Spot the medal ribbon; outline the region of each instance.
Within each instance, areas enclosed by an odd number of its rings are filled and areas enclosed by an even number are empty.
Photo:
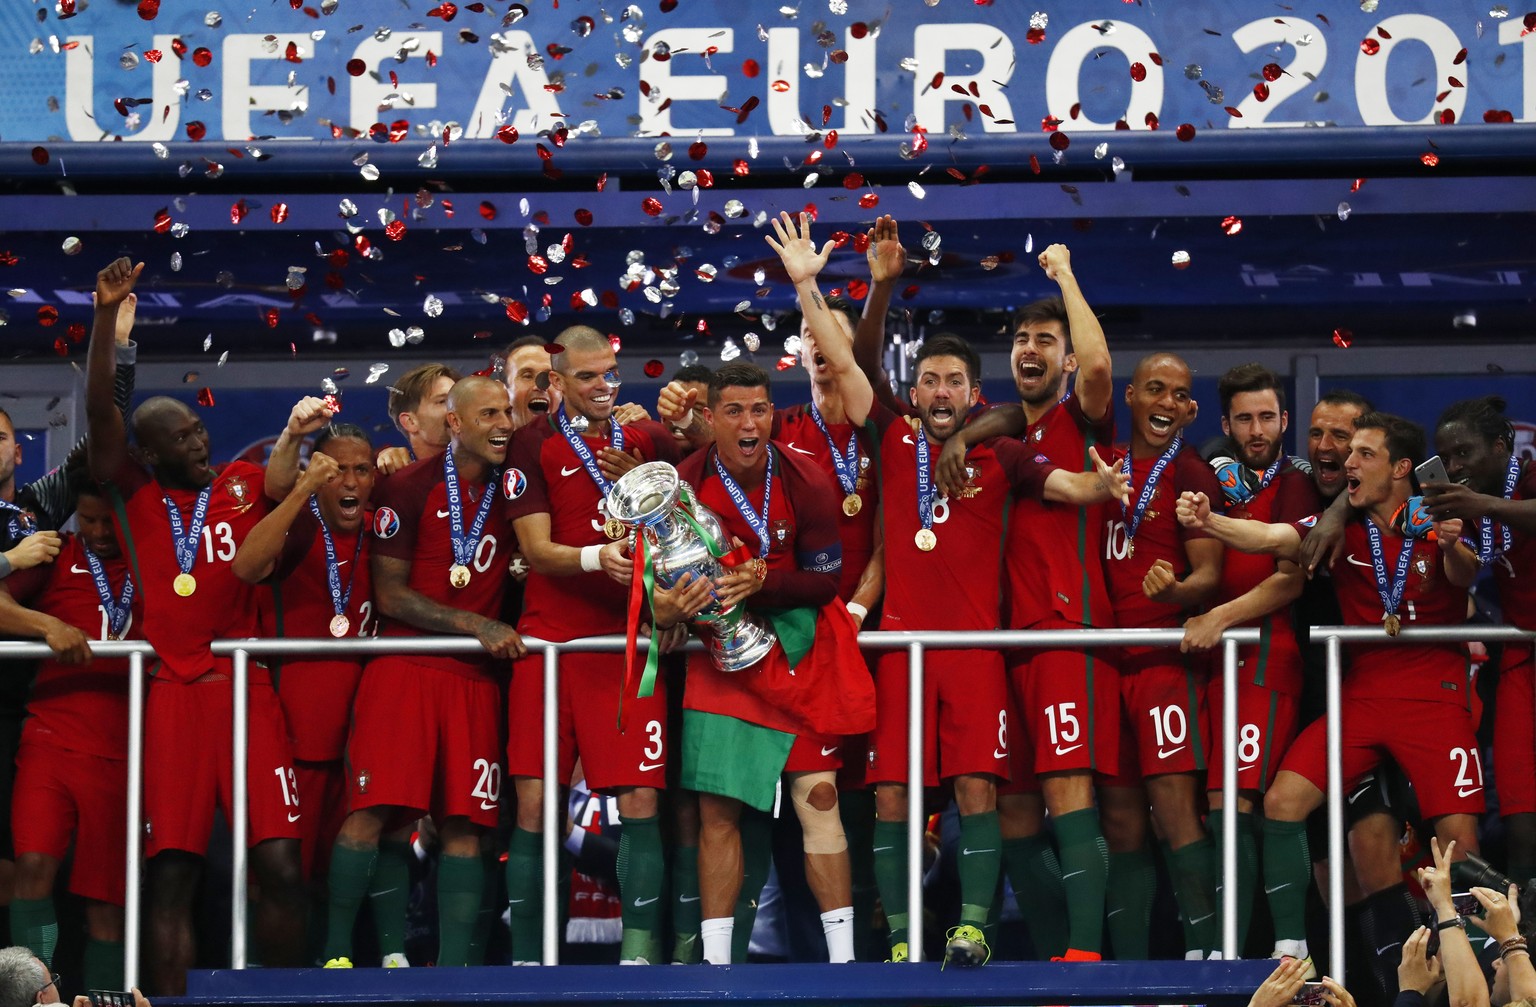
[[[123,589],[119,597],[114,600],[108,578],[103,565],[97,556],[88,548],[82,548],[102,606],[107,615],[109,636],[114,639],[120,638],[128,622],[134,590],[133,578],[125,573]]]
[[[11,538],[18,540],[37,531],[36,521],[34,517],[23,509],[7,501],[0,500],[0,512],[13,512],[8,522],[8,531]]]
[[[445,485],[449,514],[451,542],[455,563],[459,565],[468,566],[472,563],[491,505],[500,474],[500,469],[494,470],[481,499],[477,512],[469,529],[464,532],[461,493],[451,446],[444,454]]]
[[[1493,542],[1493,521],[1491,517],[1485,516],[1480,519],[1480,535],[1479,560],[1485,566],[1506,553],[1512,548],[1512,532],[1506,524],[1500,524],[1501,538],[1500,546],[1496,551]],[[1505,499],[1511,499],[1518,480],[1521,462],[1518,455],[1512,453],[1506,475],[1503,495]]]
[[[857,429],[851,433],[846,453],[839,450],[819,410],[813,401],[808,409],[811,418],[826,440],[830,450],[836,477],[846,496],[854,494],[856,490],[859,457],[858,448]]]
[[[922,430],[914,431],[917,461],[917,513],[923,529],[931,529],[933,522],[933,510],[936,494],[936,488],[933,484],[929,461],[930,455],[926,435]]]
[[[1122,514],[1126,516],[1128,538],[1133,540],[1163,472],[1180,450],[1182,445],[1181,437],[1176,436],[1170,445],[1154,464],[1145,484],[1140,492],[1133,511],[1128,511],[1125,503],[1121,503]],[[1132,473],[1132,458],[1129,449],[1122,463],[1122,472],[1129,483]]]
[[[1386,572],[1381,533],[1374,523],[1366,519],[1366,528],[1370,544],[1373,566],[1379,595],[1384,605],[1384,618],[1397,614],[1406,584],[1406,578],[1414,548],[1414,540],[1407,537],[1403,538],[1396,564],[1395,576],[1389,586]]]
[[[770,443],[767,447],[767,458],[761,515],[754,512],[744,492],[722,464],[717,453],[714,458],[715,467],[724,487],[736,508],[760,541],[758,552],[759,558],[766,558],[770,548],[769,520],[772,484],[772,474],[775,461],[773,449]]]
[[[1263,473],[1258,484],[1252,495],[1256,496],[1268,487],[1276,476],[1282,464],[1287,458],[1283,451]]]
[[[212,483],[201,490],[195,502],[190,526],[184,527],[183,520],[178,508],[168,496],[163,498],[168,514],[178,567],[181,573],[189,574],[196,562],[197,544],[204,526],[211,495]]]
[[[613,484],[603,474],[596,461],[592,451],[582,436],[573,429],[562,407],[556,414],[558,425],[564,437],[596,485],[601,495],[605,500]],[[622,425],[610,420],[611,435],[610,442],[614,450],[623,451],[625,441]]]
[[[316,496],[311,495],[308,502],[309,508],[319,525],[324,545],[327,570],[327,581],[335,614],[339,616],[344,615],[348,607],[358,567],[364,536],[359,532],[353,560],[353,571],[349,577],[344,593],[341,587],[338,559],[334,539],[322,515]]]

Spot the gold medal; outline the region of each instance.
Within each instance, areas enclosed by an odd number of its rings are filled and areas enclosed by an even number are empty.
[[[350,620],[345,614],[338,614],[330,621],[329,630],[332,636],[338,638],[345,637],[349,631],[350,627]]]
[[[605,533],[610,540],[618,540],[623,538],[627,531],[627,526],[621,521],[615,518],[608,518],[605,522],[603,528]]]
[[[1386,633],[1390,636],[1394,637],[1398,636],[1401,630],[1401,621],[1399,616],[1394,613],[1386,616],[1384,620],[1384,626]]]
[[[862,498],[856,493],[849,493],[845,497],[842,503],[842,509],[844,514],[850,518],[856,515],[862,510]]]
[[[173,589],[178,596],[189,597],[196,591],[197,585],[195,578],[190,573],[180,573],[173,579]]]
[[[915,543],[918,549],[925,552],[931,551],[936,547],[937,541],[936,535],[931,529],[925,528],[919,530],[914,537]]]
[[[1134,557],[1135,549],[1135,542],[1134,538],[1128,538],[1127,545],[1127,554],[1126,552],[1127,558]]]
[[[450,568],[449,577],[449,582],[454,588],[461,589],[467,586],[471,580],[471,575],[469,567],[463,564],[456,564]]]

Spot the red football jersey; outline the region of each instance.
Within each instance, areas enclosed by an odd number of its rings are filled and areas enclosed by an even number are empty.
[[[839,586],[839,597],[846,601],[852,598],[874,550],[876,521],[879,497],[872,463],[875,439],[871,422],[858,428],[855,492],[860,499],[860,511],[851,517],[842,512],[842,504],[845,493],[837,479],[831,444],[814,421],[808,405],[798,405],[775,410],[771,438],[786,450],[808,456],[827,474],[835,491],[839,530],[843,553],[843,563]],[[827,430],[840,453],[845,453],[856,428],[850,423],[827,424]]]
[[[1401,699],[1451,703],[1470,709],[1472,673],[1467,655],[1459,644],[1397,644],[1380,646],[1358,645],[1347,647],[1347,671],[1342,684],[1344,696]],[[1384,565],[1389,582],[1395,573],[1401,549],[1406,545],[1413,550],[1403,594],[1397,612],[1403,627],[1460,625],[1467,622],[1467,589],[1453,585],[1446,579],[1439,545],[1424,539],[1406,540],[1394,531],[1381,535]],[[1382,627],[1385,607],[1379,594],[1368,535],[1362,518],[1346,525],[1344,560],[1333,567],[1333,579],[1345,625]],[[1295,525],[1304,539],[1316,522],[1309,516]]]
[[[886,564],[886,585],[881,630],[990,630],[1000,628],[1001,553],[1005,520],[1015,497],[1040,498],[1048,475],[1057,468],[1016,441],[994,439],[971,448],[967,455],[970,485],[961,497],[935,501],[932,530],[937,538],[936,548],[925,553],[916,546],[915,535],[922,526],[918,513],[916,439],[924,435],[917,421],[903,418],[877,407],[874,418],[882,434],[879,460]],[[942,447],[930,444],[929,469],[936,464]]]
[[[194,593],[184,598],[176,593],[172,583],[180,572],[166,502],[171,501],[181,514],[184,528],[188,528],[198,492],[164,488],[144,468],[127,461],[113,481],[113,489],[124,501],[130,529],[117,526],[117,537],[124,554],[136,553],[144,610],[142,631],[161,659],[156,674],[181,682],[190,682],[215,668],[210,646],[213,640],[249,637],[256,634],[256,589],[233,576],[232,561],[241,542],[271,507],[264,494],[265,470],[244,461],[233,461],[217,471],[191,573],[197,583]]]
[[[1487,568],[1496,586],[1505,621],[1525,629],[1536,629],[1536,537],[1512,529],[1510,551],[1494,560]],[[1536,499],[1536,466],[1527,460],[1522,465],[1511,499],[1524,500]],[[1464,523],[1463,536],[1476,551],[1480,541],[1480,526],[1478,522]],[[1492,528],[1494,549],[1500,549],[1502,544],[1502,528],[1495,522]]]
[[[1044,501],[1036,495],[1020,495],[1015,501],[1009,521],[1005,559],[1010,628],[1028,628],[1048,619],[1102,627],[1111,626],[1113,615],[1105,583],[1102,564],[1105,507],[1086,508]],[[1094,445],[1107,454],[1113,441],[1113,409],[1100,421],[1087,419],[1074,392],[1066,397],[1027,429],[1022,443],[1031,455],[1041,455],[1068,471],[1092,471],[1088,448]]]
[[[1176,576],[1182,579],[1191,570],[1184,544],[1190,540],[1208,538],[1208,532],[1186,528],[1177,521],[1175,506],[1181,492],[1203,492],[1213,499],[1221,492],[1214,473],[1195,450],[1185,447],[1164,468],[1137,529],[1132,550],[1129,534],[1130,516],[1117,503],[1105,505],[1103,562],[1116,625],[1129,628],[1168,628],[1181,626],[1190,613],[1148,598],[1141,588],[1145,576],[1158,558],[1171,563]],[[1131,515],[1157,460],[1155,456],[1133,460],[1131,483]]]
[[[259,593],[259,618],[262,637],[331,638],[330,625],[336,614],[329,587],[325,545],[318,521],[306,506],[295,519],[288,532],[281,555],[271,578],[278,583],[274,591]],[[364,524],[354,533],[333,533],[342,596],[348,601],[344,612],[349,621],[348,637],[374,636],[377,628],[372,598],[369,533],[373,515],[365,514]],[[281,659],[285,669],[304,662],[297,655]],[[346,664],[362,664],[362,657],[331,659]]]
[[[96,658],[84,666],[65,665],[53,660],[41,661],[29,696],[24,737],[61,744],[69,750],[112,759],[127,758],[128,687],[129,660]],[[108,619],[86,557],[84,544],[77,535],[64,534],[60,553],[53,562],[15,573],[5,580],[6,587],[18,601],[84,632],[92,640],[110,640]],[[101,561],[113,600],[120,598],[129,573],[126,558]],[[128,620],[123,629],[120,639],[142,639],[142,594],[136,583]]]
[[[550,537],[554,543],[577,548],[610,542],[603,529],[605,519],[598,507],[604,496],[553,418],[543,418],[518,430],[509,449],[508,475],[513,478],[515,489],[508,508],[508,521],[540,512],[550,515]],[[564,642],[579,637],[625,632],[629,589],[600,570],[571,576],[550,576],[530,571],[525,584],[521,631],[538,638]],[[646,421],[623,427],[625,452],[640,451],[645,461],[678,462],[675,438],[660,424]],[[594,455],[609,444],[608,438],[582,435]]]
[[[455,563],[442,455],[414,463],[381,482],[374,491],[373,554],[411,562],[406,586],[435,602],[474,613],[495,621],[500,618],[508,574],[506,550],[507,528],[506,504],[516,484],[511,472],[499,473],[494,481],[471,482],[460,479],[461,529],[467,533],[485,493],[495,495],[472,556],[470,581],[463,589],[451,586],[448,575]],[[471,677],[489,675],[489,655],[467,654],[412,657],[414,663]],[[425,636],[437,635],[395,619],[380,618],[380,636]]]

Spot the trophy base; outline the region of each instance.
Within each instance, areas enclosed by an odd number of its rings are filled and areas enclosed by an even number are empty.
[[[720,628],[718,623],[709,627],[708,647],[712,661],[723,672],[732,673],[744,670],[756,664],[769,654],[777,642],[776,634],[760,617],[746,616],[731,630],[723,635],[713,632]]]

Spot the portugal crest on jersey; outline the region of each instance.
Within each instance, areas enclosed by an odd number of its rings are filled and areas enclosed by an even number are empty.
[[[526,475],[519,468],[508,468],[502,476],[502,489],[504,497],[509,501],[518,499],[526,490],[528,483]]]
[[[238,512],[242,514],[252,506],[254,501],[251,497],[246,481],[241,476],[233,476],[225,484],[226,491],[234,502]]]
[[[400,530],[400,520],[398,514],[389,507],[380,507],[376,512],[374,518],[374,535],[380,539],[390,539]]]

